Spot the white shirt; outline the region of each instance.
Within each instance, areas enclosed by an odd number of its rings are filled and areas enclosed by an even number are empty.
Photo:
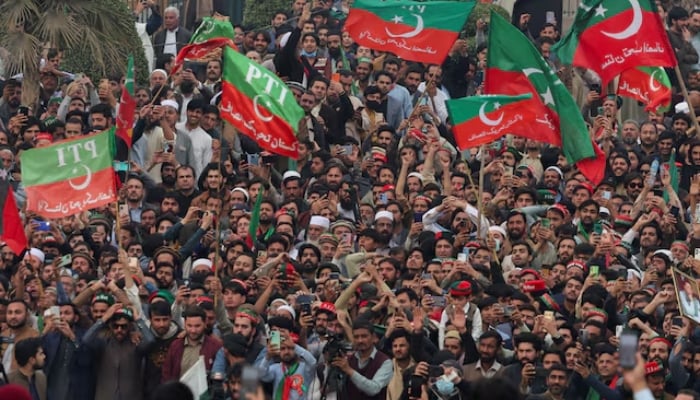
[[[177,44],[176,33],[178,32],[178,28],[173,31],[167,30],[166,35],[165,41],[163,49],[163,54],[170,54],[177,55]]]
[[[176,124],[177,135],[182,134],[189,136],[191,140],[192,146],[189,150],[191,160],[194,160],[191,166],[195,169],[196,180],[200,176],[207,164],[211,162],[212,156],[212,139],[210,135],[199,126],[192,130],[189,130],[184,122]]]

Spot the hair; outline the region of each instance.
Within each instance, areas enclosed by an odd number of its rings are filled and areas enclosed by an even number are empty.
[[[35,357],[38,351],[42,346],[42,339],[38,337],[21,340],[14,345],[14,354],[16,362],[19,366],[24,367],[29,362],[30,358]]]
[[[171,308],[168,302],[160,301],[156,301],[158,302],[151,303],[149,307],[149,312],[150,316],[162,316],[160,317],[166,316],[171,317]]]
[[[183,313],[183,320],[186,320],[188,318],[194,318],[198,317],[202,319],[204,321],[206,321],[206,313],[200,308],[196,306],[191,306],[193,307],[188,307]]]
[[[180,12],[178,8],[173,6],[170,6],[164,9],[163,14],[164,15],[168,13],[174,13],[179,20],[180,14]]]
[[[478,339],[479,342],[483,340],[490,339],[495,339],[499,345],[501,344],[503,340],[500,334],[497,332],[493,330],[487,330],[486,332],[482,333],[480,337]]]
[[[150,398],[152,400],[194,400],[194,395],[188,386],[178,381],[171,381],[169,382],[163,383],[156,387]]]
[[[107,119],[111,121],[112,119],[112,110],[110,106],[106,104],[100,103],[95,105],[90,108],[89,113],[90,115],[95,114],[101,114]]]
[[[516,349],[521,343],[531,343],[537,352],[541,351],[543,346],[542,340],[536,335],[532,333],[528,332],[524,332],[515,336],[514,341]]]
[[[394,83],[394,76],[385,70],[379,70],[381,71],[377,71],[374,76],[375,80],[375,81],[379,79],[379,77],[384,76],[390,77],[389,78],[392,83]]]

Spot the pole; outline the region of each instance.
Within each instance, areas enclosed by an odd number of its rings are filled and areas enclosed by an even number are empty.
[[[674,68],[681,90],[683,96],[688,105],[690,115],[692,119],[696,134],[696,135],[700,135],[700,124],[697,119],[694,109],[690,101],[686,86],[682,75],[679,68],[677,63]]]
[[[482,219],[483,209],[482,199],[483,195],[484,176],[485,162],[485,149],[486,149],[485,145],[481,145],[479,150],[479,154],[481,154],[479,177],[478,193],[477,202],[478,211],[477,230],[477,237],[481,238]]]

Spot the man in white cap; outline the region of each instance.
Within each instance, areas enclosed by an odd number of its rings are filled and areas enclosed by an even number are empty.
[[[30,265],[32,270],[36,271],[40,269],[43,264],[45,259],[45,255],[43,251],[37,248],[31,248],[25,255],[24,261]]]
[[[166,152],[167,148],[172,148],[176,139],[174,129],[167,129],[167,125],[164,121],[166,118],[166,109],[172,109],[177,110],[178,106],[177,102],[170,100],[161,100],[161,106],[144,106],[140,112],[139,117],[148,128],[144,130],[141,137],[135,139],[132,149],[132,157],[139,165],[143,165],[150,177],[158,183],[162,181],[161,174],[161,162],[156,162],[154,155],[161,152],[163,154],[156,160],[175,165],[176,162],[173,152]]]
[[[559,202],[561,199],[562,183],[564,179],[563,173],[559,167],[555,166],[551,166],[545,169],[543,177],[543,182],[546,188],[556,190],[557,194],[555,198],[555,202]]]
[[[282,193],[284,197],[284,202],[301,198],[303,194],[302,187],[301,176],[299,172],[291,170],[289,170],[284,173],[282,181]]]
[[[325,232],[329,230],[330,226],[330,222],[328,218],[319,215],[315,215],[311,217],[308,228],[307,227],[306,238],[307,242],[317,243],[321,235]]]
[[[393,214],[388,211],[380,211],[376,213],[374,223],[374,227],[381,237],[384,243],[388,244],[388,248],[395,247],[400,247],[400,244],[394,243],[392,239],[393,237],[394,225],[394,221]]]

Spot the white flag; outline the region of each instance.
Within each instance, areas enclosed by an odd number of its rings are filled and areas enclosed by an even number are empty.
[[[193,394],[195,399],[200,399],[208,394],[207,375],[203,356],[200,356],[197,362],[181,376],[180,381],[190,388]]]

